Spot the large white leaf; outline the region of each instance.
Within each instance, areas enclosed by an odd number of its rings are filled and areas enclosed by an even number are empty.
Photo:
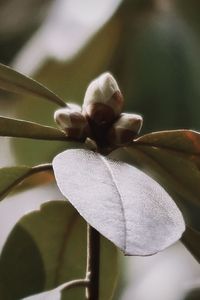
[[[62,193],[67,198],[83,217],[86,221],[121,249],[127,255],[150,255],[162,250],[170,245],[179,239],[185,229],[184,221],[180,212],[175,203],[161,186],[151,178],[136,168],[125,163],[113,161],[98,154],[91,151],[81,150],[68,150],[56,156],[53,161],[53,166],[58,186]]]

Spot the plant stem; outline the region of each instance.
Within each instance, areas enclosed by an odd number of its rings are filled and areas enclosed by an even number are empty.
[[[87,264],[86,277],[89,281],[88,287],[86,289],[86,299],[89,300],[99,300],[99,279],[100,259],[100,236],[99,232],[94,229],[93,227],[88,224],[87,225]]]
[[[7,187],[7,188],[0,192],[0,201],[6,197],[15,187],[25,179],[37,173],[42,172],[49,171],[53,171],[52,164],[48,163],[47,164],[43,164],[35,166],[31,168],[24,174],[20,177],[18,178]]]
[[[78,280],[73,280],[68,282],[64,284],[60,287],[58,288],[63,291],[67,290],[71,288],[78,287],[84,287],[88,286],[89,282],[87,279],[76,279]]]

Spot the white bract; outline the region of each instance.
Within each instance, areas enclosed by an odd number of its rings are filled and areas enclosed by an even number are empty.
[[[127,255],[150,255],[159,252],[177,241],[181,236],[186,227],[181,213],[174,202],[163,188],[151,178],[136,168],[125,163],[117,162],[100,155],[100,154],[85,150],[68,150],[57,155],[53,161],[53,166],[56,179],[59,189],[78,211],[88,223],[116,245]]]

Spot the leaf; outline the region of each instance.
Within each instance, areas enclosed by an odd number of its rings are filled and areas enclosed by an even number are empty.
[[[134,141],[130,146],[126,147],[121,151],[117,150],[112,153],[113,158],[123,159],[126,161],[139,167],[149,174],[161,184],[173,198],[180,207],[184,215],[186,223],[189,226],[183,238],[183,242],[199,262],[198,246],[199,242],[200,223],[199,219],[200,207],[199,197],[200,189],[199,180],[200,182],[200,133],[189,130],[176,130],[174,131],[167,131],[151,133],[143,136]]]
[[[120,159],[123,159],[123,157],[131,163],[143,169],[155,179],[166,189],[181,208],[186,217],[186,222],[191,226],[196,226],[199,213],[199,207],[200,203],[199,199],[200,189],[200,133],[188,130],[177,130],[173,131],[164,131],[152,133],[143,136],[134,141],[130,146],[124,148],[124,155],[120,155]],[[118,156],[119,152],[117,151],[111,154],[113,158]],[[197,215],[195,218],[195,210]]]
[[[63,194],[86,220],[90,224],[121,249],[128,255],[150,255],[155,253],[164,249],[179,239],[184,229],[184,223],[181,214],[175,204],[166,192],[152,179],[139,170],[124,163],[117,163],[91,151],[79,150],[68,150],[54,157],[53,163],[53,167],[57,183],[59,188]]]
[[[61,131],[55,128],[48,126],[46,126],[32,122],[22,120],[18,119],[14,119],[0,116],[0,136],[14,137],[29,138],[35,139],[52,140],[67,140],[67,138],[65,134]]]
[[[154,147],[166,148],[170,150],[179,151],[181,152],[189,155],[196,154],[200,155],[200,133],[195,131],[189,130],[173,130],[169,131],[163,131],[151,133],[138,138],[135,142],[137,144],[148,145]]]
[[[21,299],[23,295],[36,293],[43,289],[45,284],[45,273],[44,266],[41,255],[37,246],[34,240],[26,230],[22,226],[18,225],[11,233],[5,246],[1,254],[0,261],[0,298],[6,300]],[[31,262],[31,270],[26,267],[30,265],[30,260]]]
[[[140,138],[135,142],[137,149],[143,153],[158,164],[162,170],[166,173],[167,182],[169,182],[170,188],[174,190],[177,194],[192,201],[197,204],[200,204],[198,195],[200,191],[199,181],[200,179],[200,133],[194,131],[186,130],[176,130],[174,131],[166,131],[149,134],[144,136]]]
[[[41,98],[41,97],[52,102],[56,103],[61,106],[66,106],[65,102],[56,95],[51,91],[36,81],[24,75],[23,75],[7,66],[0,64],[0,88],[7,91],[26,95],[31,95],[36,96]]]
[[[20,299],[36,293],[40,293],[54,288],[69,280],[85,277],[86,259],[86,224],[76,211],[65,201],[52,201],[41,206],[40,210],[28,214],[21,219],[14,228],[9,237],[3,249],[0,259],[0,299]],[[100,296],[100,300],[110,299],[116,283],[117,271],[117,252],[115,247],[108,241],[101,237]],[[75,288],[65,292],[61,299],[73,299],[80,300],[84,299],[84,288]]]
[[[34,174],[42,171],[46,171],[51,169],[51,165],[49,164],[45,164],[33,167],[32,168],[27,166],[9,167],[0,168],[0,200],[1,200],[6,197],[6,196],[11,190],[13,188],[21,182],[27,177]]]
[[[187,227],[185,232],[184,233],[182,237],[182,241],[183,243],[186,247],[192,254],[197,260],[200,264],[200,233],[196,231],[191,228]]]

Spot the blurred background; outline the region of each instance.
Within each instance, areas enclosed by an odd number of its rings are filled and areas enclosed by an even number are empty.
[[[144,119],[144,125],[141,133],[161,130],[182,128],[200,130],[200,59],[200,2],[193,0],[83,0],[0,0],[0,62],[12,66],[17,70],[36,79],[58,94],[68,102],[82,103],[84,93],[89,82],[101,73],[108,70],[114,74],[125,97],[125,110],[141,114]],[[151,257],[120,257],[121,272],[115,300],[186,300],[200,299],[200,266],[180,242],[165,251]],[[3,138],[0,145],[2,155],[1,165],[25,164],[32,165],[50,161],[55,153],[67,147],[64,143],[19,140]],[[51,194],[51,199],[62,198],[55,187],[44,180],[44,187],[34,188],[34,183],[42,180],[36,178],[32,185],[30,201],[24,203],[23,196],[12,196],[0,204],[0,225],[3,230],[0,242],[3,245],[9,232],[17,221],[23,214],[38,208]],[[32,101],[26,97],[0,92],[0,107],[2,115],[12,116],[54,126],[53,113],[57,106],[36,99]],[[10,208],[12,213],[7,217]]]

